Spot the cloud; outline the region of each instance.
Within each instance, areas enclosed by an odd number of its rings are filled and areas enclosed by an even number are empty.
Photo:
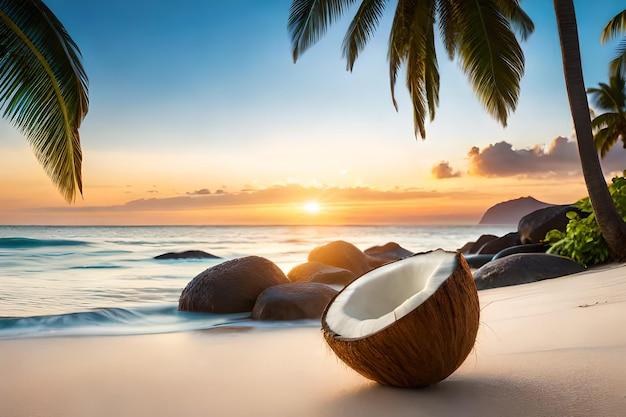
[[[191,195],[189,196],[198,195],[210,195],[211,193],[209,189],[204,188],[202,189],[190,192],[186,192],[186,195]]]
[[[408,204],[413,200],[452,198],[461,194],[461,191],[442,192],[430,190],[411,188],[396,188],[389,190],[380,190],[369,187],[339,187],[335,186],[307,187],[297,184],[282,184],[262,189],[244,189],[237,192],[225,192],[202,195],[191,195],[157,198],[143,198],[130,201],[120,205],[108,206],[72,207],[65,207],[45,208],[54,211],[84,211],[88,212],[103,211],[125,212],[138,211],[199,210],[204,209],[253,206],[258,205],[280,205],[299,204],[306,201],[317,201],[325,205],[333,205],[366,206],[370,204]]]
[[[436,165],[431,169],[431,174],[433,178],[439,179],[443,179],[456,178],[461,176],[461,173],[458,171],[454,171],[450,165],[448,161],[443,161]]]
[[[469,173],[474,176],[489,177],[509,177],[514,176],[539,177],[562,175],[579,175],[581,171],[580,162],[576,143],[564,137],[557,137],[548,146],[538,145],[532,148],[520,149],[514,149],[511,144],[503,141],[488,146],[481,150],[477,147],[472,147],[468,153],[469,161]],[[602,162],[605,172],[619,171],[625,169],[626,152],[619,147],[614,147]]]

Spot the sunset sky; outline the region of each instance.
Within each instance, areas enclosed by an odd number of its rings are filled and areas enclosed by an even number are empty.
[[[80,47],[90,82],[90,110],[82,126],[84,195],[68,206],[39,166],[25,138],[5,120],[0,120],[0,224],[109,225],[210,224],[475,224],[490,205],[528,195],[549,203],[570,203],[585,195],[565,90],[553,2],[544,0],[524,0],[521,5],[535,22],[535,32],[522,46],[526,56],[526,69],[518,108],[506,129],[489,117],[480,105],[459,67],[440,48],[441,98],[435,121],[427,126],[427,140],[415,139],[411,105],[402,79],[396,87],[399,111],[392,106],[388,76],[387,39],[395,2],[389,2],[385,19],[351,73],[346,71],[340,47],[351,13],[331,27],[325,38],[293,64],[287,26],[290,0],[181,0],[177,2],[154,0],[45,0]],[[585,79],[588,88],[608,80],[607,68],[618,43],[600,45],[600,31],[606,22],[625,7],[623,0],[585,1],[576,1]],[[626,168],[626,151],[617,145],[603,163],[607,179]]]

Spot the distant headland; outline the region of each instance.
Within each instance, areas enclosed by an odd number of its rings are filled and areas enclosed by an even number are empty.
[[[534,211],[555,205],[536,200],[535,198],[528,196],[502,202],[490,207],[483,215],[479,223],[480,224],[517,224],[522,217]]]

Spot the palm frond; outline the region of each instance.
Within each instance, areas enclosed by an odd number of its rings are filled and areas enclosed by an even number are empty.
[[[611,74],[626,74],[626,37],[619,42],[617,49],[617,54],[615,58],[610,61],[609,67]]]
[[[590,100],[595,107],[605,111],[614,111],[623,114],[626,109],[626,79],[619,73],[611,76],[608,83],[598,83],[598,87],[595,87],[587,89],[587,93],[591,96]]]
[[[588,88],[587,93],[591,95],[590,99],[594,107],[604,111],[610,111],[616,109],[616,99],[612,93],[611,88],[607,84],[603,83],[599,83],[599,88]]]
[[[439,96],[440,80],[438,64],[436,52],[435,42],[434,23],[436,15],[436,9],[431,7],[431,24],[429,25],[427,43],[425,53],[423,58],[425,63],[425,80],[426,96],[429,107],[430,120],[433,121],[435,117],[436,108],[439,106]]]
[[[459,23],[459,39],[458,52],[461,66],[471,82],[475,93],[487,111],[506,127],[509,113],[515,109],[519,96],[521,78],[524,72],[524,55],[506,17],[494,3],[483,1],[468,1],[458,0],[456,4],[458,13],[456,18]]]
[[[0,0],[0,108],[4,109],[3,115],[26,136],[43,168],[68,202],[74,201],[77,190],[82,194],[82,154],[78,130],[88,110],[88,80],[81,63],[79,50],[61,23],[40,0]]]
[[[456,20],[457,13],[455,11],[455,0],[437,0],[437,7],[436,11],[439,17],[439,27],[442,40],[450,61],[454,59],[456,50],[458,43],[458,23]]]
[[[520,36],[521,40],[525,40],[534,32],[534,24],[530,18],[519,5],[520,0],[493,0],[494,3],[507,18],[513,28]]]
[[[623,112],[606,112],[592,119],[591,123],[594,134],[594,139],[597,148],[601,153],[601,157],[604,157],[608,152],[617,142],[621,138],[623,142],[626,137],[626,118]]]
[[[391,92],[394,104],[397,108],[394,91],[398,71],[401,65],[406,63],[406,81],[413,106],[415,134],[419,134],[422,138],[426,138],[425,123],[426,117],[430,112],[430,119],[434,118],[434,113],[439,100],[439,76],[434,39],[434,28],[436,7],[434,0],[399,0],[391,31],[389,50]]]
[[[613,146],[617,143],[621,136],[620,132],[616,129],[611,126],[608,126],[602,129],[601,129],[594,134],[594,140],[596,147],[600,152],[601,159],[605,157]]]
[[[326,32],[329,26],[337,19],[341,17],[344,12],[355,0],[293,0],[290,9],[290,13],[288,19],[288,30],[291,36],[293,60],[296,62],[299,56],[318,41]]]
[[[609,112],[601,114],[595,117],[591,120],[592,124],[592,128],[594,131],[605,127],[614,125],[621,122],[619,120],[620,116],[622,119],[624,118],[617,113],[613,112]]]
[[[601,38],[601,43],[605,43],[610,41],[616,37],[620,34],[626,33],[626,8],[608,21],[602,31]]]
[[[387,0],[363,0],[359,8],[348,29],[342,45],[343,55],[347,60],[347,70],[352,71],[356,59],[374,33],[379,23],[384,11]]]

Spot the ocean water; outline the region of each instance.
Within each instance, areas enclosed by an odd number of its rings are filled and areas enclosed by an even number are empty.
[[[226,315],[182,312],[177,311],[178,298],[185,285],[199,273],[225,260],[250,255],[262,256],[274,261],[286,274],[293,266],[306,261],[308,252],[315,247],[336,240],[343,240],[353,243],[362,250],[392,241],[416,253],[439,248],[454,250],[486,233],[502,235],[513,230],[514,226],[481,226],[284,226],[128,227],[0,226],[0,338],[59,336],[140,334],[204,329],[229,324],[267,326],[318,325],[314,321],[298,323],[256,323],[249,320],[247,313]],[[185,250],[202,250],[223,258],[216,260],[199,259],[189,260],[155,260],[155,256],[168,252],[177,252]]]

